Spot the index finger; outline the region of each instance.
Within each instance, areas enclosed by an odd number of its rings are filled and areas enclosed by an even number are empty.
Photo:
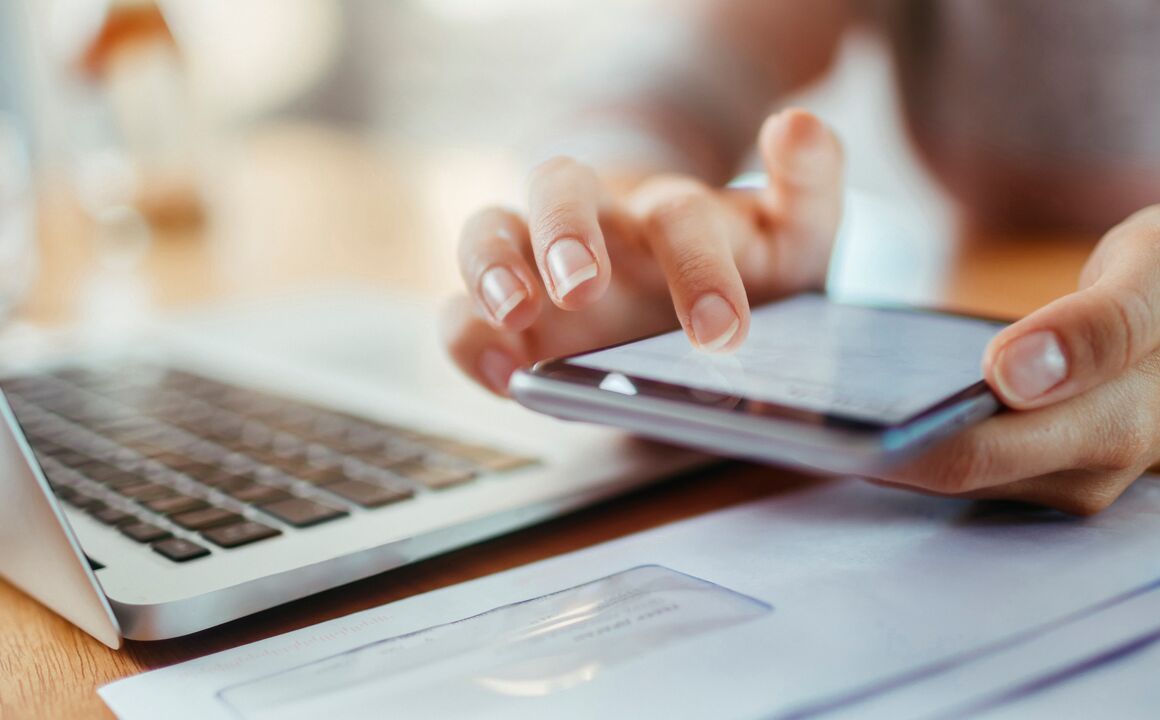
[[[611,267],[598,217],[601,200],[601,190],[599,180],[591,169],[568,158],[555,158],[540,165],[533,171],[529,186],[529,227],[534,256],[548,293],[555,304],[565,310],[578,310],[598,300],[607,289],[611,278]]]

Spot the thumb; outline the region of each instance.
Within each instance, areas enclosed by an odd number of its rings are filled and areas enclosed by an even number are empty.
[[[815,116],[801,109],[788,109],[768,118],[761,129],[757,144],[770,181],[763,198],[781,233],[803,242],[814,241],[829,246],[838,227],[843,193],[844,156],[841,144],[834,132]]]
[[[1010,326],[993,339],[984,358],[984,375],[1004,403],[1019,410],[1040,407],[1065,400],[1114,378],[1160,347],[1160,205],[1134,215],[1105,236],[1095,251],[1084,274],[1089,286],[1050,304]]]

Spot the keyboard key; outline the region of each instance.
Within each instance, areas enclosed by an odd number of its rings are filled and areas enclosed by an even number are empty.
[[[293,497],[290,493],[280,488],[258,483],[252,483],[248,485],[225,490],[227,494],[240,502],[257,505],[285,500]]]
[[[82,490],[92,480],[197,532],[214,531],[219,540],[263,533],[261,525],[206,500],[176,491],[191,479],[293,526],[304,527],[346,516],[351,505],[372,509],[411,498],[419,485],[436,491],[471,481],[480,472],[499,472],[531,464],[533,459],[456,439],[371,421],[166,368],[136,365],[100,371],[32,377],[3,382],[14,389],[13,405],[39,455],[55,459],[44,464],[59,475],[52,484],[62,498],[119,527],[135,527],[145,534],[166,532],[107,506]],[[300,497],[284,482],[286,476],[304,481],[328,493],[334,502]],[[383,472],[391,473],[397,485],[380,484]],[[79,386],[76,378],[96,378]],[[244,526],[229,533],[217,529]]]
[[[320,486],[346,481],[351,479],[346,470],[340,466],[322,468],[318,467],[309,467],[301,468],[292,474],[293,477],[304,481],[313,485]]]
[[[188,540],[174,537],[151,544],[153,550],[175,562],[184,562],[209,555],[210,551],[204,547]]]
[[[164,515],[171,515],[205,509],[210,505],[202,499],[183,495],[177,494],[175,495],[140,503],[152,511]]]
[[[203,531],[202,536],[214,543],[224,548],[233,548],[283,534],[278,530],[254,521],[247,521]]]
[[[65,449],[60,452],[52,454],[51,457],[66,467],[75,468],[79,467],[93,460],[90,456],[70,449]]]
[[[172,534],[168,531],[146,522],[137,522],[119,526],[120,532],[130,538],[138,542],[147,543],[169,537]]]
[[[50,457],[58,453],[68,450],[60,445],[51,441],[37,437],[31,436],[28,424],[24,423],[23,428],[27,438],[35,453],[39,457]]]
[[[325,522],[348,515],[346,511],[328,506],[314,501],[302,498],[293,498],[261,506],[261,510],[288,524],[298,527],[305,527]]]
[[[66,499],[66,502],[79,509],[90,511],[95,511],[105,507],[105,503],[98,499],[82,492],[77,491],[70,497]]]
[[[469,470],[414,462],[393,467],[390,471],[433,490],[439,490],[465,483],[476,477],[476,473]]]
[[[84,476],[111,488],[118,488],[143,482],[143,478],[137,474],[104,462],[94,461],[79,468],[78,472]]]
[[[90,515],[103,524],[115,526],[130,522],[137,519],[131,514],[112,507],[104,507],[97,510],[90,510]]]
[[[420,461],[424,451],[416,446],[397,446],[369,452],[363,452],[351,454],[360,461],[380,469],[389,470],[401,464]]]
[[[333,439],[341,436],[351,428],[352,424],[344,417],[320,410],[315,413],[315,417],[308,430],[303,431],[303,434],[319,443],[325,444],[328,439]]]
[[[150,435],[151,439],[146,439],[139,437],[122,437],[112,436],[111,439],[145,457],[153,457],[182,450],[189,446],[193,441],[188,439],[165,435]]]
[[[254,482],[254,476],[249,473],[237,473],[226,470],[219,470],[211,475],[197,478],[198,482],[204,485],[225,491],[229,488],[234,487],[244,487]]]
[[[80,466],[73,466],[72,469],[82,475],[90,479],[100,482],[106,477],[109,477],[124,471],[103,461],[94,459],[90,459],[90,461]]]
[[[133,472],[123,471],[120,474],[111,476],[99,481],[104,486],[115,491],[119,491],[122,488],[143,483],[143,478],[139,475]]]
[[[256,463],[284,471],[289,474],[293,474],[307,462],[304,456],[300,455],[293,456],[276,453],[265,449],[250,448],[242,451]]]
[[[145,502],[175,495],[175,491],[167,486],[151,482],[142,482],[135,485],[131,485],[115,488],[115,492],[121,495],[140,502]]]
[[[59,467],[53,464],[46,464],[42,462],[40,465],[41,470],[45,477],[53,486],[76,485],[76,476],[74,472]]]
[[[204,477],[208,477],[215,474],[220,471],[221,467],[213,463],[202,462],[198,461],[193,461],[180,468],[175,468],[175,470],[192,478],[199,480]]]
[[[201,422],[199,426],[206,435],[224,440],[236,438],[245,424],[244,418],[223,412],[219,412]]]
[[[373,452],[378,451],[386,447],[392,438],[376,428],[358,428],[349,431],[340,437],[327,441],[327,445],[345,454],[353,454],[363,452]]]
[[[452,443],[441,448],[442,452],[464,460],[478,468],[489,471],[498,472],[516,469],[536,463],[536,459],[500,451],[489,447],[467,443]]]
[[[66,486],[60,486],[52,485],[54,493],[58,498],[66,502],[70,502],[77,494],[77,492],[74,488]]]
[[[350,480],[325,486],[325,490],[353,503],[369,508],[376,508],[413,497],[413,491],[406,489],[399,489],[382,486],[359,480]]]
[[[216,507],[210,507],[202,509],[170,516],[173,522],[184,528],[192,530],[200,530],[235,523],[243,520],[242,516],[231,511]]]
[[[150,457],[155,462],[160,463],[174,469],[178,469],[187,462],[194,462],[191,458],[181,454],[173,452],[165,452]]]

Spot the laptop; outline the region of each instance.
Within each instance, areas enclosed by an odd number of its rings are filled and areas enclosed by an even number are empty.
[[[181,636],[568,512],[708,462],[703,455],[636,439],[608,429],[552,420],[490,396],[459,375],[438,346],[436,309],[424,301],[358,288],[331,288],[293,297],[216,307],[164,321],[111,342],[87,341],[7,367],[0,383],[0,575],[107,645],[117,649],[124,639],[157,640]]]

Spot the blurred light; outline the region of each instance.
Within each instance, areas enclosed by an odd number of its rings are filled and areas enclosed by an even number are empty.
[[[56,0],[49,6],[48,15],[49,47],[54,59],[63,66],[70,66],[82,53],[84,48],[97,36],[107,15],[108,3],[96,0]]]
[[[146,255],[151,239],[150,228],[144,217],[131,206],[122,205],[103,208],[94,216],[94,238],[99,260],[102,266],[116,270],[131,270],[138,266]]]
[[[430,12],[448,20],[459,21],[478,21],[513,15],[527,15],[537,13],[553,13],[563,9],[581,6],[580,0],[540,0],[532,5],[524,0],[420,0],[420,4]]]
[[[331,67],[337,55],[341,26],[340,4],[324,0],[166,0],[163,6],[187,58],[196,95],[219,115],[234,116],[255,115],[288,103],[313,88]]]
[[[35,200],[33,196],[26,145],[14,120],[0,111],[0,267],[4,270],[0,277],[0,318],[6,315],[24,294],[33,279],[35,260]]]
[[[610,372],[603,379],[599,385],[600,389],[625,395],[634,396],[638,394],[637,389],[629,378],[620,373]]]

